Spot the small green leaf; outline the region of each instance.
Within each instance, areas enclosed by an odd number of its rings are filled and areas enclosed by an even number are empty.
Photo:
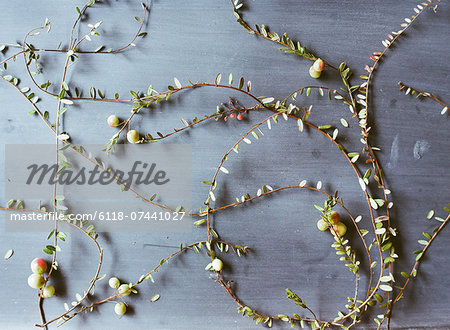
[[[47,238],[47,240],[51,238],[53,236],[54,232],[54,230],[52,230],[49,234]]]
[[[194,225],[197,226],[201,225],[206,222],[206,219],[202,219],[200,220],[196,221],[195,220]]]
[[[241,77],[239,81],[238,88],[241,89],[242,89],[243,86],[245,81],[243,77]]]
[[[401,275],[406,278],[409,278],[411,276],[409,274],[405,272],[401,272]]]
[[[329,129],[333,127],[332,125],[324,125],[317,127],[321,130],[324,130]]]
[[[43,249],[43,252],[47,254],[52,255],[53,253],[54,252],[48,249]]]

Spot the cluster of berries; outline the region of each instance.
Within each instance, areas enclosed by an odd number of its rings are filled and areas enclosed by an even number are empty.
[[[226,116],[224,117],[224,121],[227,121],[228,119],[228,117],[232,119],[236,118],[237,120],[241,120],[243,119],[243,115],[240,113],[237,114],[237,116],[234,112],[232,113],[228,116]]]
[[[240,102],[229,97],[229,102],[225,103],[226,102],[222,102],[221,105],[229,110],[226,112],[231,112],[231,113],[223,118],[225,122],[226,120],[227,122],[228,118],[234,119],[235,118],[240,121],[244,118],[242,113],[246,113],[247,109],[246,109],[239,103]]]
[[[28,277],[28,284],[31,288],[38,289],[42,288],[46,284],[43,275],[47,270],[47,264],[45,260],[41,258],[35,258],[31,263],[30,267],[33,273]],[[46,285],[42,290],[42,298],[49,298],[53,296],[55,292],[55,288],[51,285]]]
[[[309,71],[310,76],[313,78],[319,78],[321,75],[322,71],[323,71],[325,66],[325,62],[321,59],[319,57],[310,68]]]
[[[117,289],[117,291],[120,295],[125,296],[130,295],[133,291],[129,284],[121,284],[119,279],[115,277],[111,277],[113,278],[110,278],[108,283],[111,288],[116,289]],[[120,316],[124,315],[127,311],[127,307],[125,303],[121,302],[115,304],[114,309],[115,313]]]
[[[135,130],[130,130],[127,134],[127,138],[128,142],[133,144],[138,142],[140,139],[139,133]],[[110,127],[116,127],[120,125],[121,124],[119,118],[115,115],[111,115],[107,118],[107,122]]]
[[[331,232],[336,236],[337,234],[340,238],[341,237],[346,234],[347,229],[346,225],[340,221],[340,216],[338,212],[334,211],[333,211],[327,215],[327,220],[323,219],[318,220],[317,225],[318,229],[322,231],[324,231],[328,230],[331,226],[333,230]]]

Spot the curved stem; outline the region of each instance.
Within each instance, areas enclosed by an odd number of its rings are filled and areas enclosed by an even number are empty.
[[[302,90],[310,88],[314,89],[318,89],[327,90],[335,94],[341,96],[344,102],[350,103],[346,98],[345,96],[338,92],[337,91],[337,90],[327,87],[323,86],[319,86],[312,85],[308,86],[305,86],[295,90],[295,91],[292,92],[280,102],[282,103],[286,102],[288,98],[292,96]]]
[[[432,94],[428,92],[424,92],[407,85],[400,81],[398,84],[400,86],[400,90],[407,89],[406,94],[408,94],[412,91],[413,91],[419,95],[416,96],[422,96],[427,97],[437,102],[443,106],[447,108],[449,108],[449,106],[439,99]]]
[[[28,52],[23,50],[21,51],[16,53],[12,55],[7,58],[3,59],[5,60],[0,61],[0,65],[1,65],[6,62],[14,58],[18,55],[23,54],[21,53]]]
[[[141,142],[156,142],[164,139],[183,131],[196,125],[212,118],[217,118],[218,116],[222,116],[230,113],[237,112],[245,111],[245,112],[257,109],[259,105],[248,108],[238,109],[231,109],[223,111],[219,113],[215,113],[211,115],[207,116],[179,129],[175,129],[175,131],[162,136],[157,138],[150,138],[144,137],[143,141]]]
[[[101,268],[103,260],[103,250],[100,246],[96,239],[90,235],[82,228],[70,222],[62,220],[64,222],[76,228],[82,232],[92,240],[96,247],[98,251],[99,257],[98,265],[94,276],[89,286],[80,300],[68,310],[64,313],[59,316],[52,319],[51,320],[41,324],[35,324],[35,326],[40,327],[45,327],[63,317],[67,315],[79,306],[81,305],[83,301],[87,298],[95,284],[98,278]]]

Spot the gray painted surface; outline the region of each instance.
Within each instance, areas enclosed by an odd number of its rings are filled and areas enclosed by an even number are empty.
[[[379,154],[395,204],[393,215],[400,234],[396,272],[409,270],[420,233],[434,228],[424,219],[430,208],[442,216],[442,208],[449,200],[449,142],[448,118],[439,114],[441,106],[429,100],[419,101],[398,91],[396,84],[400,80],[449,100],[450,71],[448,66],[450,5],[443,3],[436,14],[426,12],[390,52],[381,65],[372,88],[373,144],[383,148]],[[150,35],[136,43],[137,47],[118,55],[83,55],[68,76],[69,83],[87,88],[94,85],[111,96],[115,91],[127,96],[130,89],[145,91],[150,83],[161,91],[177,77],[182,81],[212,81],[217,73],[241,75],[252,81],[254,94],[283,98],[291,91],[304,85],[319,83],[307,75],[310,62],[276,51],[276,45],[247,34],[235,21],[228,1],[177,1],[154,1],[146,30]],[[277,194],[244,207],[231,209],[214,216],[215,227],[225,240],[249,246],[255,250],[250,256],[240,259],[230,254],[224,257],[227,275],[241,300],[264,313],[294,313],[297,309],[283,296],[286,286],[296,291],[321,318],[332,319],[338,310],[345,310],[346,297],[353,292],[353,278],[329,247],[333,238],[316,230],[317,211],[312,206],[323,198],[307,191]],[[249,1],[245,17],[251,23],[265,23],[274,31],[285,32],[337,66],[344,59],[359,77],[371,51],[381,50],[381,39],[411,13],[416,1],[314,1]],[[156,284],[142,284],[139,295],[126,300],[132,305],[131,313],[119,319],[113,312],[113,304],[103,305],[91,315],[78,317],[64,326],[71,329],[252,329],[258,326],[236,314],[235,304],[203,268],[208,261],[206,257],[189,253],[176,260],[155,276]],[[327,191],[339,190],[348,207],[355,215],[362,214],[367,221],[367,209],[354,174],[336,148],[314,132],[298,133],[294,122],[282,122],[258,142],[242,148],[239,156],[232,156],[227,167],[232,173],[222,180],[216,205],[223,204],[246,192],[254,194],[263,183],[276,187],[298,183],[301,179],[322,180]],[[420,270],[421,274],[409,287],[404,300],[397,305],[392,323],[394,328],[450,328],[448,312],[450,273],[448,249],[450,238],[447,228],[433,245]],[[0,315],[0,329],[28,329],[39,320],[35,292],[26,285],[31,258],[42,255],[41,249],[46,243],[44,233],[4,233],[0,232],[0,251],[15,249],[12,258],[0,261],[2,289]],[[100,241],[106,250],[102,273],[118,276],[125,281],[135,280],[178,246],[204,238],[203,231],[195,227],[191,234],[114,233],[102,235]],[[252,114],[242,122],[210,122],[168,139],[167,143],[188,143],[193,145],[193,205],[201,205],[207,191],[199,182],[210,178],[223,153],[252,123],[263,119],[266,113]],[[2,4],[0,41],[19,41],[28,30],[41,24],[47,16],[54,23],[50,36],[35,37],[34,44],[52,48],[65,41],[75,14],[75,2],[39,1],[33,8],[26,0]],[[94,248],[75,233],[63,246],[56,286],[58,297],[44,302],[48,319],[64,310],[63,303],[72,301],[76,292],[84,290],[93,273],[97,259]],[[132,126],[142,132],[168,131],[180,124],[179,117],[189,118],[211,113],[230,93],[213,89],[197,89],[177,96],[168,104],[141,113]],[[3,81],[0,92],[2,114],[0,120],[1,154],[6,143],[53,143],[53,137],[38,119],[28,116],[29,106]],[[104,122],[111,112],[125,118],[131,109],[123,105],[86,102],[68,111],[63,123],[76,144],[104,143],[114,133]],[[90,11],[90,22],[104,20],[102,42],[93,41],[92,50],[100,43],[112,47],[128,40],[137,27],[133,17],[141,12],[136,1],[106,1]],[[314,92],[309,98],[298,98],[301,105],[314,104],[311,120],[318,124],[331,123],[350,113],[341,104],[320,99]],[[63,55],[44,55],[45,80],[59,81]],[[8,71],[22,78],[22,86],[29,85],[20,59]],[[348,149],[359,150],[358,131],[340,128],[341,134],[356,141]],[[337,89],[340,83],[334,74],[327,72],[319,82]],[[97,285],[96,296],[101,299],[109,292],[106,281]],[[55,101],[45,97],[40,103],[54,115]],[[158,303],[148,301],[156,293],[162,294]],[[371,329],[374,323],[369,320],[358,328]],[[251,100],[238,96],[242,104],[252,105]],[[360,287],[368,285],[364,275]],[[6,202],[2,190],[0,200]],[[288,328],[277,323],[276,328]]]

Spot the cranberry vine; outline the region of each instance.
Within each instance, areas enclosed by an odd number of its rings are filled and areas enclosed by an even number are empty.
[[[250,33],[279,45],[281,50],[313,62],[309,70],[311,77],[319,79],[323,70],[330,70],[341,78],[343,86],[340,91],[326,86],[315,85],[303,86],[289,93],[284,99],[278,100],[272,97],[257,97],[252,90],[252,83],[241,76],[236,82],[232,74],[225,78],[219,73],[212,82],[190,82],[184,85],[176,77],[173,84],[159,92],[151,85],[146,93],[130,92],[132,98],[120,98],[119,93],[109,98],[99,89],[91,87],[88,97],[84,97],[78,87],[68,85],[66,78],[69,67],[77,62],[78,54],[116,54],[134,46],[138,39],[147,35],[142,31],[148,16],[148,3],[142,4],[143,14],[135,19],[140,23],[130,42],[116,49],[100,47],[93,51],[83,51],[82,46],[100,33],[101,22],[89,24],[90,32],[80,37],[75,36],[75,28],[84,22],[87,10],[97,3],[91,0],[82,8],[76,8],[78,14],[71,30],[68,49],[40,49],[28,41],[43,30],[50,32],[51,23],[46,19],[42,26],[32,29],[25,35],[22,44],[2,45],[0,51],[15,47],[21,50],[0,61],[0,65],[7,71],[9,62],[22,54],[27,74],[35,86],[36,94],[28,87],[20,87],[20,78],[1,73],[0,77],[23,97],[34,109],[29,113],[37,115],[55,136],[56,164],[64,168],[68,163],[61,159],[61,150],[69,148],[105,173],[110,173],[108,167],[93,157],[81,146],[70,143],[70,134],[62,130],[61,119],[68,108],[76,102],[115,102],[131,105],[132,111],[128,118],[122,121],[115,115],[108,116],[107,124],[119,129],[105,144],[105,153],[113,153],[115,145],[126,139],[130,144],[156,143],[213,119],[217,121],[242,120],[251,110],[267,114],[266,118],[258,123],[252,123],[244,134],[238,137],[218,162],[212,176],[202,183],[209,187],[204,203],[197,211],[185,215],[192,217],[194,226],[205,226],[205,239],[188,244],[163,259],[153,268],[132,283],[122,283],[114,276],[107,282],[113,291],[110,295],[93,302],[89,302],[96,284],[107,275],[100,276],[104,252],[97,239],[98,235],[94,225],[65,219],[55,222],[55,227],[48,237],[54,241],[43,250],[53,257],[48,265],[43,258],[36,258],[31,263],[32,273],[28,279],[29,286],[38,290],[38,305],[42,321],[35,326],[46,329],[53,323],[63,324],[79,314],[91,311],[107,302],[116,301],[114,312],[123,316],[127,310],[126,296],[138,293],[137,287],[144,281],[155,281],[152,275],[170,260],[192,250],[198,254],[204,251],[210,260],[205,269],[214,273],[217,281],[236,304],[239,313],[271,327],[276,320],[292,325],[309,323],[313,329],[324,329],[330,325],[348,329],[358,324],[363,314],[371,307],[377,304],[385,311],[374,320],[380,329],[384,324],[388,330],[394,305],[401,299],[408,284],[417,274],[419,263],[433,241],[450,219],[450,213],[441,218],[430,211],[428,218],[434,218],[441,223],[431,233],[423,232],[424,239],[418,240],[422,248],[416,252],[416,261],[410,271],[401,273],[405,280],[403,285],[394,285],[393,264],[399,257],[393,244],[393,237],[397,235],[397,230],[391,227],[390,209],[394,206],[375,152],[378,148],[371,146],[369,139],[369,123],[371,87],[377,67],[387,51],[427,8],[436,10],[441,0],[428,0],[413,7],[414,15],[407,17],[398,30],[388,34],[382,41],[383,48],[370,54],[370,63],[365,68],[367,75],[361,75],[362,83],[351,85],[352,74],[346,62],[335,64],[318,56],[284,34],[280,35],[263,25],[250,26],[244,19],[240,11],[244,4],[238,1],[231,1],[233,11],[238,23]],[[251,252],[250,247],[223,241],[213,225],[211,215],[232,207],[237,207],[285,190],[298,190],[321,194],[324,199],[323,205],[314,205],[319,212],[318,230],[330,230],[335,240],[332,247],[355,277],[355,291],[347,298],[345,314],[340,312],[334,320],[321,320],[298,294],[287,287],[285,296],[308,315],[263,315],[254,308],[242,303],[226,278],[220,254],[232,251],[239,256]],[[222,182],[220,178],[230,173],[225,164],[236,153],[246,153],[240,146],[250,144],[282,120],[296,122],[299,134],[303,134],[305,127],[312,133],[321,135],[334,145],[351,167],[362,190],[369,211],[371,231],[360,227],[361,216],[354,216],[337,193],[323,190],[321,181],[309,184],[306,180],[291,185],[274,188],[266,183],[254,195],[244,194],[234,202],[215,208],[216,190]],[[51,285],[52,273],[58,269],[57,255],[60,241],[65,241],[68,236],[59,226],[72,226],[88,238],[98,252],[98,263],[91,280],[83,294],[77,294],[72,306],[65,304],[66,311],[47,320],[42,303],[54,295],[56,289]],[[168,133],[156,132],[141,133],[131,128],[135,115],[188,90],[196,90],[200,88],[211,88],[239,93],[251,104],[244,105],[232,97],[218,105],[215,112],[188,120],[181,118],[182,126]],[[361,130],[362,151],[358,152],[346,150],[337,128],[329,123],[314,123],[309,120],[313,105],[297,101],[300,96],[309,96],[312,89],[349,109],[351,119]],[[40,53],[53,52],[66,56],[61,81],[56,84],[49,82],[39,84],[35,77],[41,73],[39,64]],[[66,213],[61,202],[65,199],[58,196],[55,182],[50,210],[41,206],[36,209],[25,208],[22,200],[11,200],[1,209],[5,211]],[[362,297],[360,290],[360,261],[351,243],[345,236],[347,230],[355,231],[362,243],[364,255],[367,259],[369,283]],[[51,122],[49,112],[39,109],[37,91],[57,98],[55,123]],[[156,201],[155,196],[145,196],[130,188],[128,192],[134,194],[145,203],[178,213],[186,211],[180,206],[168,206]],[[430,98],[444,107],[440,113],[445,114],[449,106],[431,93],[418,90],[399,82],[400,89],[409,94]],[[346,214],[351,221],[350,230],[341,220],[337,209]],[[341,118],[340,123],[345,127],[351,126],[346,118]],[[370,233],[374,236],[370,242],[365,235]],[[50,87],[55,85],[57,92],[48,91]],[[150,301],[157,301],[160,295],[155,295]]]

